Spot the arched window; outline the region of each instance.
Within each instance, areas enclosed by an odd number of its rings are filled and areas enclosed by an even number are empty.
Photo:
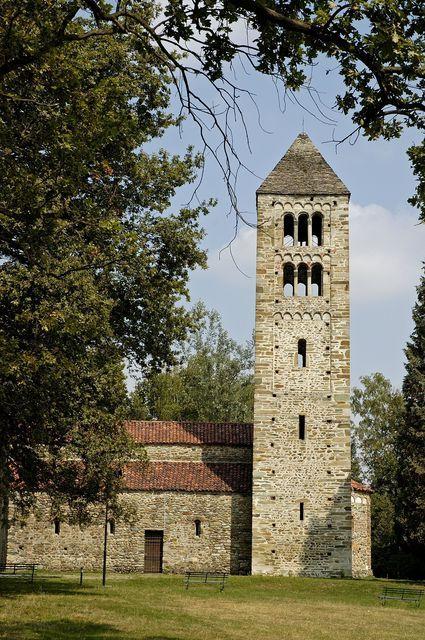
[[[115,521],[116,520],[112,518],[108,520],[109,524],[109,533],[111,534],[115,534],[116,528]]]
[[[202,536],[201,535],[201,521],[198,519],[197,518],[194,522],[195,526],[195,535],[198,537]]]
[[[294,246],[294,218],[292,214],[286,214],[284,217],[284,246]]]
[[[298,242],[299,246],[307,246],[308,242],[308,214],[303,213],[298,216]]]
[[[57,518],[55,518],[54,521],[54,533],[57,535],[61,534],[60,533],[61,527],[61,523],[59,519]]]
[[[323,272],[322,265],[317,263],[312,266],[311,277],[311,294],[314,296],[323,296]]]
[[[304,339],[299,339],[298,342],[298,349],[297,358],[298,368],[305,368],[306,366],[306,340]]]
[[[321,213],[314,213],[312,219],[312,242],[313,246],[322,246],[323,242],[323,219]]]
[[[285,297],[290,297],[294,296],[294,265],[291,263],[285,263],[284,267],[284,271],[283,292]]]
[[[308,295],[307,284],[307,267],[304,263],[298,264],[298,279],[297,296],[303,297]]]

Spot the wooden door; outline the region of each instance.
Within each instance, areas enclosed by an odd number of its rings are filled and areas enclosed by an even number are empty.
[[[157,530],[146,530],[145,533],[144,573],[162,573],[163,542],[163,531]]]

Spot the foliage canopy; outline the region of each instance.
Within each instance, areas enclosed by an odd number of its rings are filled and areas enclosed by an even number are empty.
[[[402,543],[409,548],[413,549],[419,557],[425,558],[425,272],[423,272],[420,283],[417,289],[418,299],[413,311],[414,328],[405,350],[406,360],[406,374],[403,384],[403,393],[405,400],[405,417],[400,427],[397,440],[398,474],[398,481],[400,493],[400,502],[399,523],[402,536]]]
[[[208,206],[185,207],[166,214],[177,187],[193,180],[202,160],[189,149],[185,157],[170,156],[164,151],[148,153],[145,146],[176,122],[168,111],[170,77],[166,67],[139,46],[133,37],[121,36],[108,39],[77,38],[65,47],[46,47],[42,56],[35,55],[3,76],[0,95],[0,259],[0,494],[45,489],[57,498],[67,495],[78,509],[121,483],[117,471],[132,447],[118,420],[125,400],[124,358],[135,362],[143,370],[174,362],[174,343],[183,339],[192,323],[191,314],[177,304],[187,293],[188,274],[193,267],[205,265],[205,255],[198,247],[202,234],[198,219]],[[41,2],[9,4],[2,5],[3,57],[10,48],[23,53],[33,37],[46,38],[60,21],[59,11],[70,11],[72,3]],[[39,13],[50,18],[34,31],[22,32],[22,14],[34,20]],[[72,27],[80,35],[97,26],[79,17]]]
[[[253,343],[249,342],[243,347],[230,338],[223,326],[219,314],[215,311],[207,311],[201,303],[195,307],[195,313],[199,320],[198,325],[183,346],[179,359],[179,364],[167,371],[152,374],[139,382],[131,395],[128,415],[130,419],[184,420],[199,422],[253,422]]]
[[[310,78],[312,67],[328,57],[336,63],[326,73],[339,73],[343,88],[336,98],[336,108],[352,120],[354,127],[350,135],[362,132],[371,140],[383,135],[387,139],[399,136],[404,127],[424,128],[425,57],[423,36],[425,23],[422,0],[357,0],[353,2],[332,2],[321,0],[224,0],[169,0],[159,3],[143,0],[17,0],[3,0],[1,26],[3,35],[0,65],[0,78],[42,59],[52,50],[66,46],[76,41],[114,39],[124,34],[131,35],[136,50],[155,56],[159,63],[166,66],[174,82],[184,111],[190,113],[198,125],[204,144],[214,152],[207,135],[208,125],[218,130],[223,140],[220,161],[230,190],[234,176],[232,161],[239,163],[229,128],[229,116],[233,114],[243,120],[243,114],[238,104],[238,95],[247,89],[237,87],[227,75],[228,64],[238,58],[248,65],[283,82],[284,91],[307,90],[316,104],[317,112],[321,112],[320,97]],[[425,180],[424,146],[419,144],[408,151],[419,185],[413,202],[422,208],[422,218],[425,214],[424,186]],[[222,107],[221,112],[196,90],[194,79],[203,77],[214,84]],[[246,26],[247,37],[241,41],[237,34],[241,24]],[[82,12],[92,18],[92,22],[81,23]]]
[[[371,484],[374,491],[371,497],[372,543],[372,564],[374,575],[385,576],[393,572],[398,576],[398,570],[395,566],[397,552],[396,517],[399,501],[397,481],[398,465],[396,449],[397,438],[403,420],[404,400],[400,391],[392,387],[391,382],[380,373],[360,377],[361,387],[354,387],[351,400],[352,412],[357,419],[352,423],[352,429],[354,446],[359,462],[360,478]]]

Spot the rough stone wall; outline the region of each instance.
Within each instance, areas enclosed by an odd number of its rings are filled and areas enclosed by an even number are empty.
[[[371,553],[371,501],[370,494],[366,494],[362,492],[353,492],[351,497],[352,513],[352,575],[356,578],[360,578],[372,576]]]
[[[212,445],[145,445],[145,449],[149,460],[156,461],[182,461],[203,462],[205,463],[212,462],[252,463],[252,447],[244,446]]]
[[[323,576],[351,575],[350,433],[349,412],[349,317],[348,196],[278,196],[258,194],[258,202],[255,394],[253,465],[253,573]],[[283,297],[283,266],[287,262],[307,264],[309,271],[314,262],[323,266],[323,295],[319,297]],[[285,213],[292,213],[296,219],[301,212],[309,215],[309,246],[284,247],[283,220]],[[323,246],[311,247],[311,215],[318,211],[323,217]],[[302,337],[307,342],[307,367],[297,368],[297,344]],[[306,415],[306,440],[298,439],[298,415]],[[304,503],[304,521],[300,520],[300,502]]]
[[[0,566],[6,563],[7,557],[7,548],[8,528],[7,523],[8,517],[8,513],[7,502],[0,497]]]
[[[233,573],[248,573],[250,569],[251,543],[251,497],[234,494],[221,494],[166,492],[136,492],[123,494],[122,499],[132,512],[131,520],[116,520],[115,533],[108,536],[108,565],[112,568],[131,568],[143,571],[144,559],[144,530],[159,530],[164,532],[163,570],[167,572],[183,572],[187,570],[222,570]],[[48,500],[40,495],[35,512],[24,522],[12,522],[9,534],[8,562],[38,562],[50,569],[61,570],[77,569],[83,567],[88,570],[100,568],[102,561],[103,535],[103,515],[99,511],[96,524],[82,528],[62,522],[59,536],[55,534]],[[195,536],[195,519],[201,520],[201,536]]]
[[[177,572],[193,569],[201,570],[220,569],[235,573],[246,573],[250,572],[251,552],[251,497],[233,493],[221,493],[161,491],[124,492],[122,499],[132,519],[116,521],[115,533],[109,536],[109,563],[111,567],[134,566],[143,571],[144,559],[144,530],[159,530],[164,532],[163,565],[164,571]],[[100,568],[102,559],[104,514],[99,511],[95,514],[95,524],[82,528],[62,522],[60,535],[55,534],[47,497],[40,496],[33,514],[21,523],[18,515],[15,520],[12,513],[9,533],[8,562],[38,562],[52,569]],[[251,464],[252,448],[248,446],[188,445],[146,445],[145,447],[150,461],[234,462]],[[201,536],[195,536],[195,519],[201,520]]]

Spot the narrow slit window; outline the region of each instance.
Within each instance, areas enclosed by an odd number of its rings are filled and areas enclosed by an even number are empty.
[[[304,502],[300,502],[299,505],[299,517],[300,521],[304,521]]]
[[[322,246],[323,242],[323,219],[321,213],[317,213],[313,215],[312,222],[312,242],[313,246]]]
[[[284,247],[294,246],[294,218],[291,213],[284,216]]]
[[[285,263],[284,268],[284,274],[283,291],[284,297],[290,297],[294,296],[294,265],[290,263]]]
[[[311,292],[313,296],[323,296],[323,272],[322,265],[318,264],[314,264],[312,267],[311,276]]]
[[[116,530],[115,519],[111,518],[110,520],[109,518],[109,530],[110,534],[114,535]]]
[[[61,527],[61,523],[59,519],[57,518],[55,518],[54,523],[54,532],[57,536],[58,535],[60,534]]]
[[[198,537],[202,536],[201,535],[201,521],[198,519],[197,518],[194,522],[195,526],[195,535]]]
[[[299,415],[299,439],[301,440],[305,440],[306,427],[305,416],[306,415]]]
[[[306,349],[306,341],[305,339],[302,339],[298,340],[298,351],[297,356],[298,368],[305,368],[306,366],[306,354],[307,356]]]
[[[298,282],[297,293],[299,297],[304,297],[308,295],[307,284],[307,268],[306,264],[302,263],[298,267]]]
[[[308,215],[304,213],[299,215],[298,220],[298,246],[307,246],[308,242]]]

